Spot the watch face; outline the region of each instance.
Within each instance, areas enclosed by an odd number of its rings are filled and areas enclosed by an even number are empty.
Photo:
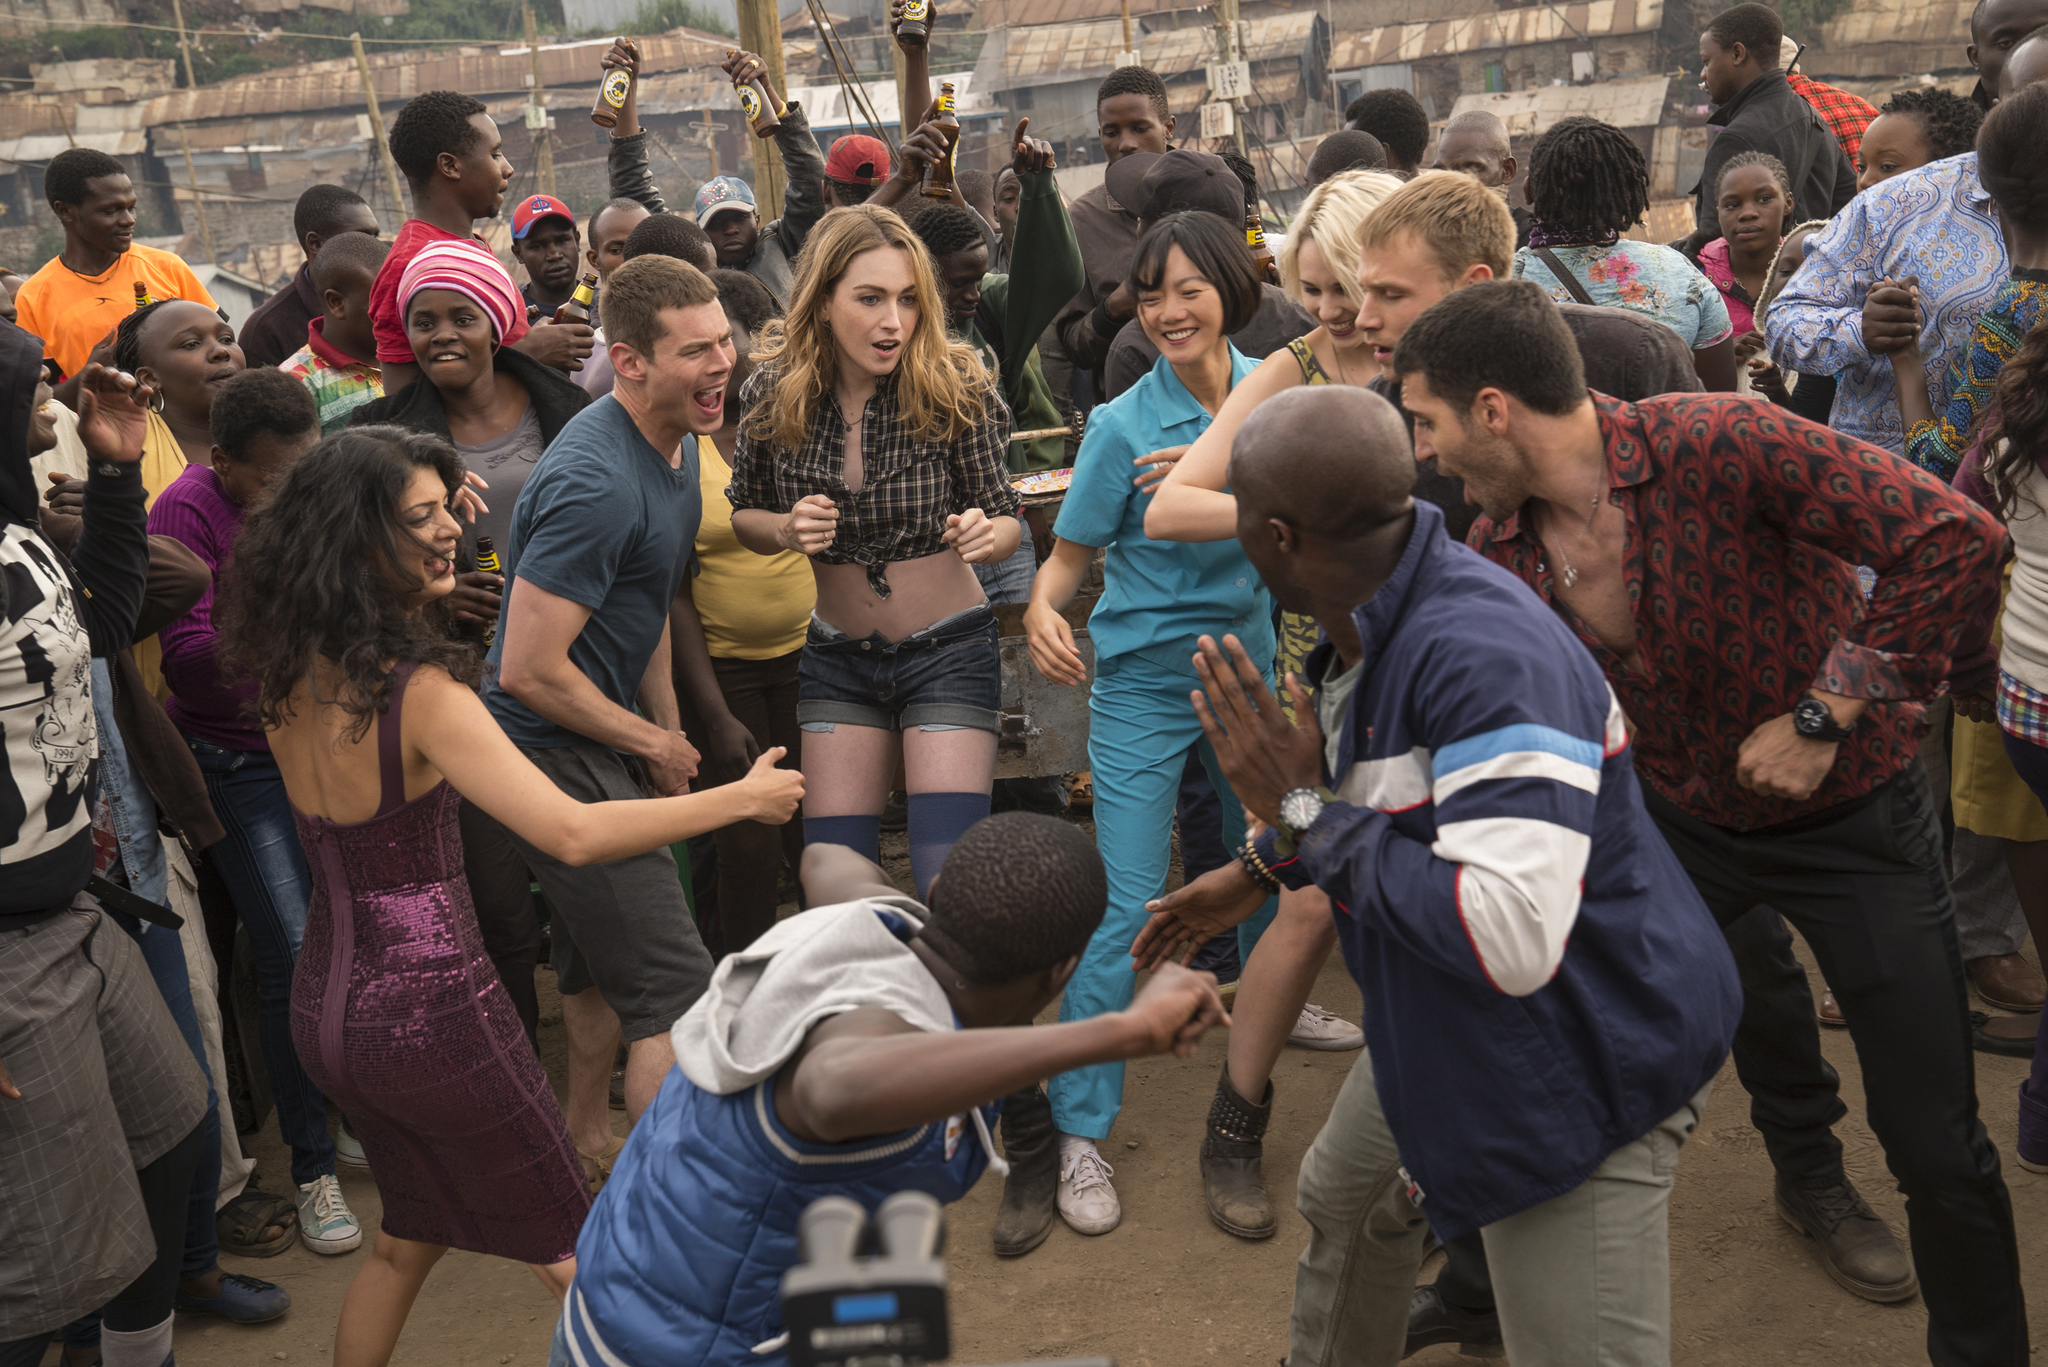
[[[1811,737],[1824,735],[1830,728],[1833,720],[1832,714],[1823,702],[1811,698],[1801,700],[1793,710],[1795,729],[1801,735]]]
[[[1303,831],[1315,821],[1324,804],[1312,791],[1297,790],[1284,797],[1281,806],[1281,819],[1286,826],[1297,833]]]

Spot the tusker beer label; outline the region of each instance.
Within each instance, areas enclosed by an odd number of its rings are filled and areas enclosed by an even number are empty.
[[[622,109],[626,101],[631,85],[631,73],[625,69],[616,67],[608,71],[601,85],[601,97],[605,103],[615,109]]]

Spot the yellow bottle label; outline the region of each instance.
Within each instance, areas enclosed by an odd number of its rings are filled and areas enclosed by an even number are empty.
[[[924,22],[928,20],[929,8],[928,0],[906,0],[902,14],[902,22]]]
[[[741,112],[750,121],[759,117],[763,105],[752,84],[736,87]]]
[[[601,87],[601,94],[605,103],[615,109],[622,109],[631,88],[631,73],[623,68],[611,68],[604,77]]]
[[[486,556],[480,556],[478,560],[478,570],[487,573],[500,573],[500,562],[497,553],[493,552]]]
[[[572,296],[573,301],[583,306],[587,309],[591,306],[594,300],[594,290],[587,284],[579,284]]]

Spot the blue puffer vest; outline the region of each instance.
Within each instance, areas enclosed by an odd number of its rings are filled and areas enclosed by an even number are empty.
[[[594,1366],[622,1361],[636,1367],[783,1367],[784,1353],[757,1355],[752,1349],[783,1334],[779,1294],[782,1275],[797,1261],[797,1218],[811,1202],[828,1195],[846,1195],[871,1212],[897,1190],[921,1190],[948,1204],[966,1195],[989,1162],[972,1116],[849,1145],[813,1145],[792,1136],[774,1116],[773,1079],[727,1097],[703,1091],[673,1068],[653,1104],[646,1110],[586,1222],[577,1247],[578,1271],[563,1314],[571,1359]],[[1000,1103],[981,1109],[992,1127]]]

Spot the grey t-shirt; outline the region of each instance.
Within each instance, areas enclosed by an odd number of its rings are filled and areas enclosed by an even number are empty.
[[[1339,668],[1341,662],[1334,652],[1319,686],[1317,701],[1318,719],[1325,738],[1326,763],[1334,786],[1343,777],[1336,772],[1343,723],[1352,696],[1361,676],[1364,662],[1363,657],[1348,669],[1335,673],[1327,672]]]
[[[482,478],[490,487],[481,495],[492,511],[479,516],[474,527],[465,527],[466,550],[474,552],[477,535],[490,536],[502,559],[507,548],[514,508],[530,474],[546,448],[534,406],[529,402],[516,427],[501,437],[476,446],[455,444],[468,470]]]

